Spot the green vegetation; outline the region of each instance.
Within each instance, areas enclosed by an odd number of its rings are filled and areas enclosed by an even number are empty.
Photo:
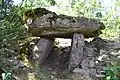
[[[119,80],[119,71],[120,67],[114,66],[110,66],[109,64],[109,66],[104,68],[104,70],[106,75],[105,76],[105,80]]]
[[[49,9],[50,6],[55,6],[58,8],[55,10],[58,14],[62,13],[65,14],[69,16],[85,16],[85,17],[98,19],[104,23],[106,27],[106,28],[101,36],[101,37],[115,40],[116,38],[118,42],[120,40],[120,18],[119,10],[118,10],[120,7],[120,0],[116,0],[114,1],[112,6],[111,6],[108,11],[107,8],[103,7],[102,3],[100,1],[102,0],[69,0],[67,4],[69,4],[70,5],[63,4],[65,0],[63,0],[63,2],[51,0],[22,0],[22,3],[18,5],[14,5],[12,0],[0,0],[0,64],[4,64],[5,63],[4,60],[8,59],[12,59],[17,51],[15,50],[19,50],[21,44],[25,44],[28,40],[25,39],[30,37],[30,35],[28,35],[25,28],[24,29],[23,13],[28,9],[39,7],[43,7],[47,9]],[[120,69],[119,65],[115,66],[117,65],[110,66],[112,65],[109,65],[104,69],[106,74],[106,79],[104,80],[118,80],[118,76],[116,75],[120,74],[118,69]],[[10,67],[4,67],[4,65],[1,65],[1,68],[5,70],[4,71],[5,73],[1,76],[5,79],[2,80],[10,80],[11,77],[10,77],[12,73],[10,71],[13,69]],[[9,69],[8,71],[6,70]]]

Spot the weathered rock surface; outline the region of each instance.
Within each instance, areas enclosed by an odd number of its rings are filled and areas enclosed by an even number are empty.
[[[82,60],[83,54],[84,56],[83,50],[85,45],[84,40],[84,36],[81,34],[74,34],[73,36],[71,49],[69,61],[69,70],[73,70],[74,68],[78,67]]]
[[[112,41],[106,40],[100,38],[96,38],[91,41],[92,42],[87,42],[85,41],[83,49],[83,55],[82,59],[80,64],[78,64],[79,63],[79,60],[78,61],[77,65],[78,65],[77,68],[76,67],[73,71],[73,75],[69,77],[73,78],[71,79],[73,80],[98,80],[103,78],[104,76],[101,71],[103,71],[103,67],[105,67],[105,65],[111,61],[113,61],[113,59],[119,59],[120,57],[120,43],[116,43]],[[54,47],[51,54],[46,61],[46,62],[43,67],[49,68],[48,69],[48,70],[56,72],[56,74],[60,73],[61,72],[67,71],[68,69],[69,63],[70,51],[71,48],[69,46],[67,49],[67,47],[63,49],[55,47],[55,49]],[[75,60],[79,59],[81,59],[81,58],[82,57],[78,58],[79,55],[75,55],[75,57],[78,57]],[[73,43],[75,43],[74,41]],[[74,52],[73,54],[75,54]],[[119,61],[118,62],[119,64]]]
[[[115,60],[112,58],[120,58],[120,44],[118,43],[113,43],[115,42],[105,40],[97,37],[98,38],[94,38],[91,42],[84,41],[84,37],[86,38],[98,36],[100,33],[101,35],[101,30],[105,28],[103,23],[97,20],[91,19],[84,17],[74,17],[63,15],[57,15],[56,13],[49,11],[44,8],[38,8],[29,11],[25,13],[27,17],[26,20],[26,26],[28,27],[28,31],[30,34],[31,32],[33,36],[42,37],[38,42],[36,46],[34,47],[33,51],[32,57],[31,57],[34,62],[39,64],[43,64],[42,67],[47,68],[51,71],[53,75],[57,75],[65,71],[66,71],[67,73],[68,69],[74,73],[73,76],[79,76],[79,79],[76,78],[71,76],[72,80],[99,80],[97,79],[100,78],[104,76],[101,72],[103,70],[103,66],[104,66],[112,60]],[[56,37],[71,38],[73,38],[71,48],[70,47],[61,49],[56,47],[54,49],[53,46],[53,41],[47,39],[52,39]]]
[[[71,38],[74,33],[80,33],[84,35],[84,37],[90,37],[99,36],[97,35],[101,34],[101,30],[105,28],[103,23],[99,21],[94,19],[90,19],[85,17],[74,17],[63,15],[58,15],[55,13],[42,8],[39,8],[26,12],[26,15],[24,16],[27,16],[26,21],[26,25],[28,29],[29,32],[32,33],[33,36],[48,37],[64,37]],[[28,17],[28,13],[29,14],[31,13],[31,17],[30,14]],[[35,12],[36,11],[38,12]]]
[[[68,67],[70,51],[70,46],[68,47],[63,48],[55,47],[53,48],[51,53],[45,61],[45,62],[42,67],[44,67],[45,68],[45,71],[41,69],[36,69],[32,68],[32,69],[27,67],[22,64],[21,65],[21,60],[20,62],[15,60],[6,60],[2,61],[3,65],[5,66],[4,69],[12,68],[12,77],[15,78],[11,80],[26,80],[33,79],[33,78],[37,80],[41,79],[42,80],[50,80],[48,79],[55,80],[102,80],[102,76],[103,78],[104,76],[101,72],[107,63],[111,63],[112,60],[112,63],[115,59],[115,63],[118,64],[119,64],[120,54],[120,44],[118,41],[117,43],[113,41],[103,39],[99,38],[96,38],[91,41],[92,42],[86,42],[85,40],[85,45],[83,53],[84,53],[81,63],[81,64],[78,65],[80,66],[74,69],[72,74],[66,74],[61,76],[60,77],[58,73],[63,73],[61,72],[67,71]],[[47,68],[49,70],[53,73],[49,73],[49,71],[46,71]],[[42,72],[46,74],[44,76],[42,73]],[[14,56],[16,56],[15,54]]]
[[[31,59],[32,61],[33,59],[33,62],[37,63],[35,64],[40,64],[41,65],[45,60],[51,52],[52,50],[53,44],[53,40],[49,40],[42,38],[40,38],[40,39],[34,47],[32,54],[30,55]]]

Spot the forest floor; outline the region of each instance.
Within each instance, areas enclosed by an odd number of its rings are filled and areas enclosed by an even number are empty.
[[[54,46],[52,52],[46,60],[42,66],[41,64],[41,68],[35,67],[29,67],[25,66],[23,62],[18,60],[9,61],[11,60],[4,61],[6,62],[6,66],[9,66],[14,65],[14,68],[12,72],[12,80],[103,80],[103,78],[107,75],[103,74],[103,72],[105,67],[108,67],[108,65],[112,65],[116,66],[119,64],[120,56],[120,43],[118,42],[108,40],[99,38],[94,38],[96,39],[92,39],[89,41],[85,41],[85,47],[84,49],[85,53],[82,61],[80,65],[73,70],[73,72],[69,73],[68,72],[69,55],[70,49],[70,43],[69,46],[60,47],[62,46]],[[117,76],[119,76],[119,73],[114,74]]]

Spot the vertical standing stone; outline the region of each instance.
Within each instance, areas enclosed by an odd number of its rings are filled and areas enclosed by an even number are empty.
[[[79,65],[82,60],[83,55],[84,53],[83,52],[83,48],[85,45],[84,40],[84,36],[82,34],[78,34],[76,32],[73,36],[71,49],[69,61],[69,63],[68,67],[70,71],[72,70]]]
[[[34,62],[41,65],[42,63],[43,65],[43,63],[46,59],[50,53],[52,49],[53,45],[53,41],[51,40],[46,39],[42,38],[40,38],[40,39],[34,48],[32,56],[33,63]]]

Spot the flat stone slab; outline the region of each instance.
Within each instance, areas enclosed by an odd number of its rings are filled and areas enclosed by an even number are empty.
[[[25,14],[26,27],[27,27],[29,33],[32,33],[33,36],[40,37],[46,37],[46,38],[50,37],[54,38],[52,37],[61,37],[65,38],[63,37],[71,38],[74,33],[79,33],[85,35],[83,36],[87,38],[92,37],[99,36],[101,33],[101,29],[102,31],[105,27],[103,23],[99,21],[94,19],[90,19],[85,17],[74,17],[63,15],[57,15],[56,13],[49,11],[44,8],[37,8],[35,9],[26,11]]]

